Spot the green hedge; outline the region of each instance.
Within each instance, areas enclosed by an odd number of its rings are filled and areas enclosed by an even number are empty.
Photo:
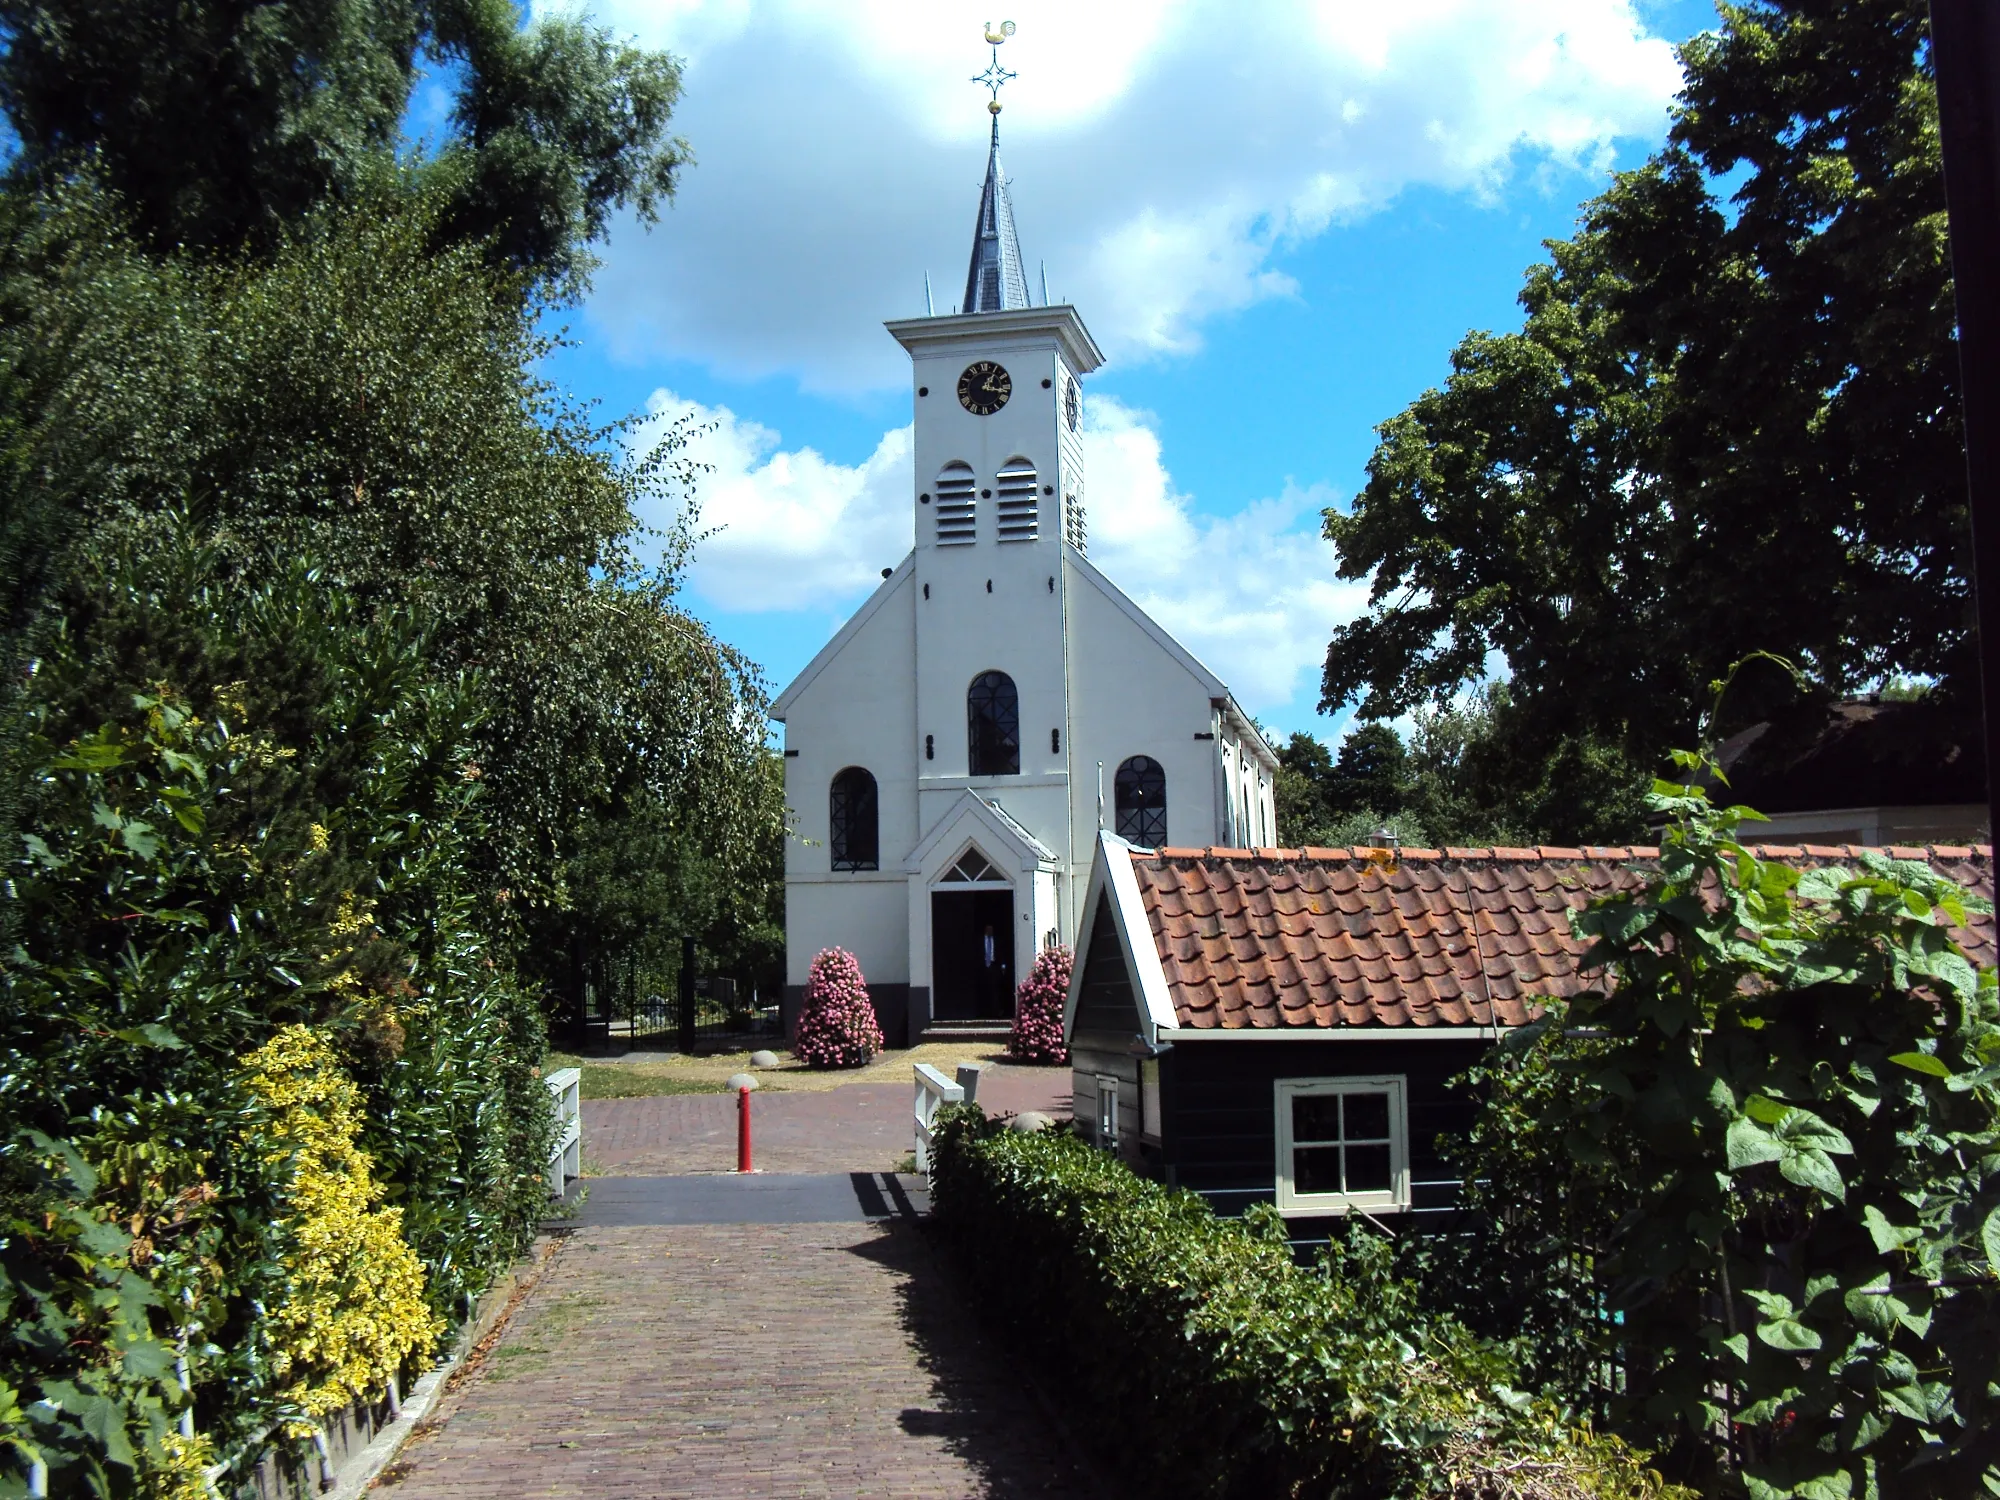
[[[1509,1349],[1418,1309],[1414,1285],[1393,1275],[1388,1242],[1369,1232],[1352,1233],[1310,1269],[1295,1265],[1276,1212],[1264,1207],[1239,1220],[1218,1219],[1198,1196],[1151,1183],[1070,1133],[1001,1131],[969,1106],[944,1112],[932,1166],[935,1224],[996,1323],[1020,1332],[1055,1390],[1121,1471],[1163,1494],[1195,1496],[1338,1496],[1649,1497],[1681,1494],[1644,1468],[1640,1455],[1516,1389],[1517,1365]]]

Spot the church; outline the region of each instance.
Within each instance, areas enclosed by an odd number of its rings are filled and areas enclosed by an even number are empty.
[[[885,327],[910,356],[914,423],[914,547],[772,705],[783,728],[786,799],[794,821],[786,852],[787,984],[783,1018],[789,1035],[813,956],[831,946],[856,954],[890,1046],[1007,1023],[1016,986],[1042,947],[1074,943],[1100,829],[1143,848],[1274,844],[1276,756],[1221,680],[1089,561],[1080,382],[1104,362],[1076,307],[1032,299],[1000,157],[996,86],[991,141],[962,304],[954,314],[890,321]]]

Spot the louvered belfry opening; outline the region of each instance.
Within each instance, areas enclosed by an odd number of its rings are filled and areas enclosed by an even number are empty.
[[[943,468],[934,486],[936,542],[939,546],[972,544],[976,541],[976,478],[969,465],[956,461]]]
[[[1035,540],[1038,535],[1039,514],[1037,492],[1037,471],[1029,460],[1017,456],[1009,459],[996,478],[998,540],[1002,542]]]

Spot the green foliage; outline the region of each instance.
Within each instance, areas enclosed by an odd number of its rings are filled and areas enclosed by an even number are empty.
[[[1898,672],[1940,678],[1946,691],[1973,691],[1957,363],[1926,8],[1915,0],[1750,0],[1681,49],[1686,81],[1666,148],[1585,207],[1580,231],[1527,274],[1522,332],[1469,334],[1453,354],[1450,380],[1386,423],[1353,511],[1325,516],[1344,578],[1372,580],[1372,612],[1334,633],[1322,683],[1326,709],[1358,698],[1364,717],[1390,718],[1482,679],[1494,652],[1505,657],[1516,713],[1503,725],[1530,788],[1571,774],[1554,761],[1566,742],[1648,766],[1694,727],[1707,681],[1753,648],[1785,653],[1834,693]],[[1750,723],[1791,685],[1776,674],[1742,684],[1733,708]]]
[[[629,207],[647,223],[671,194],[688,148],[665,133],[681,85],[677,61],[624,44],[573,16],[544,17],[523,28],[510,0],[285,0],[248,7],[211,1],[164,7],[125,0],[7,0],[0,8],[0,104],[20,141],[15,175],[45,184],[87,168],[98,172],[130,207],[143,238],[156,249],[271,250],[299,220],[330,204],[355,201],[396,178],[401,119],[425,64],[455,67],[459,79],[450,129],[427,165],[410,177],[443,195],[442,240],[482,244],[502,263],[572,291],[589,265],[586,243],[603,237],[614,210]]]
[[[1442,1252],[1433,1289],[1478,1323],[1528,1335],[1541,1382],[1574,1393],[1596,1387],[1613,1430],[1671,1452],[1671,1472],[1765,1496],[1963,1495],[2000,1487],[2000,1409],[2000,1005],[1991,971],[1976,972],[1949,935],[1966,924],[1969,899],[1924,864],[1866,855],[1858,867],[1802,870],[1754,858],[1735,838],[1743,809],[1713,810],[1698,788],[1659,782],[1653,805],[1671,819],[1658,864],[1639,893],[1580,912],[1574,922],[1607,986],[1551,1010],[1475,1076],[1491,1097],[1461,1154],[1472,1205],[1487,1216],[1489,1241]]]
[[[1039,1342],[1025,1353],[1063,1371],[1080,1426],[1098,1437],[1119,1469],[1153,1493],[1177,1496],[1370,1496],[1620,1497],[1625,1500],[1682,1493],[1660,1483],[1629,1448],[1570,1423],[1555,1405],[1523,1395],[1508,1351],[1421,1307],[1414,1284],[1395,1275],[1387,1241],[1357,1228],[1310,1270],[1294,1263],[1276,1212],[1264,1207],[1241,1220],[1219,1220],[1196,1195],[1159,1187],[1068,1132],[1015,1133],[989,1124],[974,1106],[943,1111],[931,1169],[936,1222],[998,1325]]]
[[[375,1185],[422,1272],[401,1275],[399,1327],[453,1321],[519,1251],[545,1207],[551,1107],[543,1080],[544,1014],[577,973],[570,956],[691,932],[767,958],[783,817],[755,670],[676,605],[690,527],[640,534],[635,501],[687,493],[679,436],[638,460],[533,372],[548,347],[534,321],[582,272],[583,247],[620,203],[648,215],[671,186],[680,147],[661,142],[676,71],[568,19],[517,29],[514,7],[488,0],[403,9],[338,1],[158,12],[107,4],[0,6],[0,99],[22,131],[22,154],[0,206],[0,939],[0,1267],[0,1493],[19,1493],[38,1454],[57,1493],[189,1493],[211,1451],[234,1464],[421,1343],[385,1341],[300,1407],[314,1317],[285,1322],[288,1167],[248,1144],[282,1134],[244,1083],[243,1058],[288,1026],[338,1055],[334,1092],[354,1099],[349,1177]],[[387,155],[419,54],[466,62],[455,136],[434,159],[404,168]],[[159,1346],[186,1353],[193,1411],[157,1370]]]
[[[46,735],[54,710],[38,712],[29,835],[6,875],[20,939],[0,976],[0,1042],[13,1062],[0,1082],[10,1276],[25,1284],[65,1276],[63,1244],[31,1233],[50,1191],[35,1175],[49,1139],[93,1169],[74,1209],[126,1227],[129,1263],[159,1294],[147,1316],[156,1338],[189,1338],[202,1428],[228,1448],[286,1409],[263,1314],[283,1276],[276,1231],[287,1171],[244,1145],[268,1133],[241,1083],[239,1058],[287,1023],[310,1023],[334,1036],[366,1107],[360,1144],[398,1207],[434,1313],[453,1317],[518,1251],[543,1211],[551,1110],[538,1074],[544,1045],[538,1009],[478,930],[465,853],[478,827],[479,784],[466,778],[473,695],[427,682],[419,637],[398,617],[367,618],[358,603],[294,563],[250,591],[143,592],[161,579],[199,580],[214,556],[184,540],[179,548],[113,560],[109,611],[161,609],[202,632],[208,661],[240,661],[280,638],[297,679],[209,688],[200,716],[172,694],[145,695],[96,731],[61,744]],[[44,1449],[84,1472],[122,1463],[101,1433],[59,1430]],[[37,683],[59,704],[94,672],[57,634]],[[76,1380],[91,1365],[85,1344],[35,1378]],[[21,1366],[10,1355],[0,1377],[25,1390]]]
[[[20,1481],[33,1462],[46,1465],[51,1494],[133,1494],[141,1471],[164,1467],[170,1419],[185,1402],[175,1375],[175,1347],[154,1334],[164,1302],[152,1276],[135,1264],[135,1233],[109,1218],[99,1200],[99,1175],[71,1145],[31,1132],[0,1151],[0,1484]]]
[[[0,365],[23,398],[11,413],[25,452],[14,498],[70,516],[74,535],[44,606],[91,669],[53,701],[61,735],[88,733],[101,704],[170,680],[198,701],[207,684],[269,684],[274,724],[304,711],[320,690],[285,649],[282,620],[223,660],[203,644],[204,591],[262,571],[272,556],[311,556],[329,581],[373,609],[398,608],[423,621],[423,652],[435,674],[477,695],[471,759],[485,789],[484,816],[466,856],[488,895],[522,925],[530,976],[554,990],[569,987],[571,942],[593,951],[691,931],[729,941],[771,920],[770,851],[782,836],[782,787],[768,772],[756,670],[675,605],[685,530],[662,537],[664,565],[641,563],[632,507],[654,489],[683,494],[695,474],[670,443],[642,462],[620,465],[602,432],[530,372],[548,346],[532,333],[517,280],[490,271],[471,248],[433,252],[437,205],[390,201],[299,225],[265,263],[226,269],[137,255],[103,196],[81,187],[17,214],[0,256],[0,298],[17,318],[0,319]],[[214,555],[205,578],[121,593],[103,577],[113,551],[174,551],[158,539],[178,526]]]
[[[1318,741],[1296,733],[1281,754],[1277,791],[1281,843],[1337,847],[1373,843],[1385,827],[1405,846],[1629,843],[1644,835],[1644,780],[1617,748],[1588,735],[1569,736],[1538,749],[1522,727],[1523,714],[1507,684],[1496,682],[1451,705],[1419,707],[1407,746],[1393,725],[1363,724],[1344,742],[1337,762]]]

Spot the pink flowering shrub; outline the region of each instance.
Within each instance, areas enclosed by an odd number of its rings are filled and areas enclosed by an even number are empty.
[[[813,959],[795,1032],[793,1053],[810,1067],[831,1069],[863,1066],[884,1048],[884,1041],[857,958],[843,949],[831,948],[823,950]]]
[[[1018,988],[1009,1051],[1021,1061],[1055,1066],[1069,1062],[1069,1054],[1063,1039],[1063,1018],[1073,959],[1070,948],[1059,945],[1039,952],[1027,977]]]

